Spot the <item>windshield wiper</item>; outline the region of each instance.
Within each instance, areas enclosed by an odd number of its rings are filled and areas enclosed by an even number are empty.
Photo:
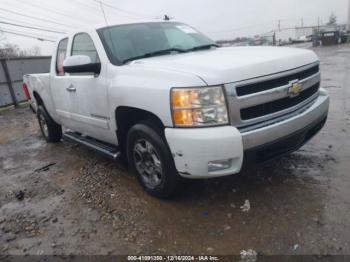
[[[207,45],[203,45],[194,47],[190,49],[189,49],[184,50],[188,52],[195,51],[209,49],[212,47],[220,47],[219,45],[215,44],[209,44]]]
[[[172,52],[177,52],[182,53],[187,52],[187,50],[176,48],[168,48],[170,49],[166,49],[152,52],[148,53],[138,56],[133,57],[123,60],[123,64],[124,64],[131,61],[139,59],[152,57],[162,55],[168,54]]]

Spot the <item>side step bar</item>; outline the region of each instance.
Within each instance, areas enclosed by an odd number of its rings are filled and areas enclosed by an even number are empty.
[[[81,134],[74,132],[68,131],[63,134],[63,139],[83,145],[87,147],[92,150],[102,154],[113,160],[115,160],[120,157],[120,152],[118,148],[118,147],[105,143],[89,137],[83,136]]]

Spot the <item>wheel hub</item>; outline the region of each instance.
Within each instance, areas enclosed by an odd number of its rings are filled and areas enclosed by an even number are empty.
[[[153,146],[150,142],[144,139],[140,139],[135,143],[133,153],[135,165],[137,170],[146,184],[150,187],[153,188],[159,185],[162,181],[162,177],[163,177],[161,161],[157,152]]]

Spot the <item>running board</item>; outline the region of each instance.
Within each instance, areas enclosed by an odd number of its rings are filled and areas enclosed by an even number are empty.
[[[118,148],[118,147],[97,140],[86,136],[82,136],[81,134],[74,132],[68,131],[63,134],[63,139],[83,145],[87,147],[92,150],[102,154],[113,160],[115,160],[120,157],[120,152]]]

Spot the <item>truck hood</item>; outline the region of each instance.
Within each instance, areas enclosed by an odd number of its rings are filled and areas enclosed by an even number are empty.
[[[193,74],[202,79],[206,84],[211,85],[230,83],[268,75],[297,68],[318,61],[318,58],[314,52],[303,49],[275,47],[225,47],[214,49],[187,53],[162,56],[138,60],[131,63],[131,66],[143,67],[155,69],[164,69]]]

